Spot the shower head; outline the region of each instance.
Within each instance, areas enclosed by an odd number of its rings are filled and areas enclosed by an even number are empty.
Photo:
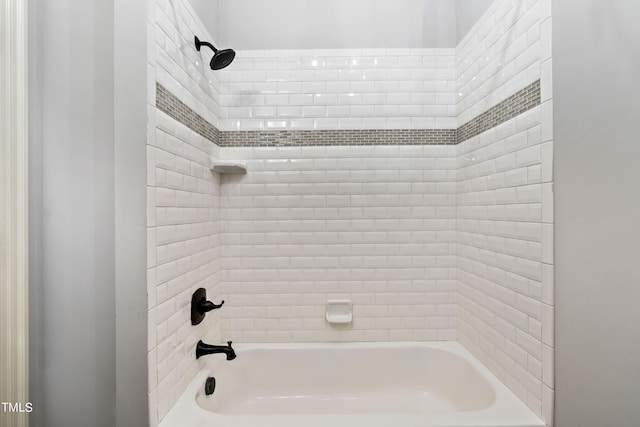
[[[219,50],[214,47],[211,43],[201,41],[196,35],[195,37],[195,42],[196,50],[200,51],[202,46],[206,46],[210,48],[214,51],[214,55],[210,61],[209,65],[212,70],[219,70],[228,66],[232,62],[235,57],[235,51],[232,49],[227,49]]]
[[[226,67],[231,64],[235,57],[235,51],[232,49],[223,49],[225,50],[220,50],[215,53],[210,62],[210,68],[213,70],[218,70]]]

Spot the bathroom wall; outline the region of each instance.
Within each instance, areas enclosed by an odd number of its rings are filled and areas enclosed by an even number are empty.
[[[241,50],[264,49],[384,48],[409,48],[456,47],[455,1],[447,0],[272,0],[268,2],[258,0],[218,0],[220,16],[216,22],[219,27],[222,45]]]
[[[69,2],[34,2],[31,6],[31,23],[39,23],[37,36],[31,38],[31,49],[38,50],[42,56],[31,60],[30,69],[45,70],[45,64],[57,64],[31,79],[31,95],[41,107],[40,113],[30,116],[30,125],[37,129],[30,138],[30,151],[40,148],[40,161],[31,172],[38,174],[32,185],[40,190],[40,199],[29,210],[32,220],[39,216],[40,229],[31,229],[31,239],[40,239],[31,249],[40,253],[38,259],[32,259],[32,269],[38,270],[30,284],[30,293],[39,299],[39,310],[31,313],[33,354],[30,378],[38,378],[34,394],[34,422],[53,427],[91,424],[106,427],[115,425],[116,378],[115,347],[115,272],[113,150],[113,88],[114,82],[113,67],[98,67],[85,59],[85,50],[113,47],[111,26],[113,22],[111,6],[88,3],[75,7]],[[95,13],[107,16],[103,23],[90,19]],[[77,40],[87,40],[86,33],[92,34],[91,43],[81,44]],[[66,409],[77,405],[78,412]],[[60,384],[67,384],[63,392]]]
[[[220,130],[341,129],[450,129],[456,127],[455,98],[455,51],[451,49],[336,49],[316,50],[305,49],[287,51],[277,50],[241,51],[232,65],[220,72]]]
[[[147,257],[146,170],[141,166],[146,163],[148,118],[147,113],[147,43],[146,32],[147,12],[146,1],[133,4],[125,0],[115,0],[114,5],[114,141],[114,180],[115,260],[116,390],[116,426],[149,425],[149,414],[141,409],[148,403],[147,384],[148,377],[147,354],[147,290],[145,285],[147,273],[145,262]]]
[[[456,50],[457,88],[457,112],[459,124],[462,125],[490,108],[530,83],[540,78],[541,72],[541,63],[540,58],[542,25],[549,26],[541,23],[542,0],[495,1],[482,18],[459,44]]]
[[[219,0],[189,0],[195,14],[202,22],[208,32],[216,42],[220,43],[222,41],[220,35],[220,26],[218,22],[220,18],[219,9]]]
[[[364,341],[456,339],[455,257],[452,249],[455,242],[455,68],[454,49],[307,49],[289,50],[240,51],[237,60],[220,74],[220,143],[224,157],[248,161],[248,175],[223,179],[223,297],[230,303],[222,313],[224,337],[241,341]],[[354,302],[355,323],[346,327],[333,327],[324,320],[326,300],[346,297]]]
[[[29,4],[29,169],[30,298],[29,357],[30,397],[34,410],[29,415],[30,426],[62,427],[90,425],[100,427],[147,425],[146,400],[146,338],[145,237],[144,164],[146,127],[144,50],[146,9],[121,0],[76,2],[64,0],[31,0]],[[127,89],[126,100],[120,95]]]
[[[192,356],[194,342],[201,337],[215,341],[236,340],[240,342],[460,340],[536,413],[550,421],[553,397],[553,238],[550,23],[549,0],[497,0],[456,49],[359,49],[239,50],[236,61],[226,70],[211,73],[206,65],[210,54],[197,54],[192,46],[193,31],[209,36],[187,3],[159,0],[148,27],[154,38],[149,74],[158,87],[149,86],[151,127],[149,159],[150,267],[150,365],[159,367],[151,382],[152,415],[161,419],[198,367]],[[189,269],[196,261],[211,267],[205,282],[213,297],[227,300],[224,308],[201,327],[192,329],[188,322],[187,297],[195,289]],[[334,327],[324,321],[325,303],[330,298],[350,298],[354,303],[354,323],[345,327]],[[209,156],[247,162],[247,175],[212,175],[207,169]],[[203,226],[178,222],[203,221]],[[187,244],[173,244],[187,239],[198,240]]]
[[[451,1],[428,0],[406,3],[367,0],[366,4],[355,2],[337,2],[333,3],[312,1],[278,2],[265,3],[248,0],[242,2],[219,0],[189,0],[194,9],[212,35],[224,47],[233,46],[237,49],[294,49],[313,48],[414,47],[454,47],[464,38],[494,0],[456,0],[454,5]],[[314,25],[315,36],[309,32],[309,24]],[[455,25],[443,25],[455,18]],[[416,6],[421,7],[421,14],[415,13]],[[408,32],[406,26],[412,24]]]
[[[377,341],[447,340],[456,338],[455,229],[455,146],[416,145],[314,146],[303,145],[292,147],[261,147],[227,148],[224,154],[231,158],[247,160],[249,173],[245,176],[231,176],[223,179],[223,296],[228,303],[223,313],[224,337],[243,342]],[[353,300],[353,325],[334,327],[325,322],[325,302],[333,298]]]
[[[640,3],[628,1],[590,2],[565,0],[553,2],[554,96],[556,216],[557,221],[556,248],[557,313],[556,318],[556,426],[567,427],[612,425],[619,426],[640,426],[640,406],[638,402],[638,385],[640,381],[640,343],[636,329],[640,322],[640,270],[637,263],[640,250],[640,194],[638,187],[640,176],[637,160],[640,156],[640,97],[640,27],[636,24],[640,13]]]
[[[459,339],[538,415],[551,423],[553,402],[553,226],[551,83],[550,78],[550,2],[502,0],[495,2],[458,48],[458,110],[461,130],[476,129],[458,148],[458,264],[460,319]],[[482,132],[492,121],[499,125]]]
[[[220,178],[209,170],[211,157],[219,156],[217,142],[218,100],[216,74],[209,71],[208,55],[196,52],[193,42],[194,34],[209,42],[213,40],[186,0],[160,0],[149,2],[148,25],[148,105],[149,127],[147,152],[148,296],[149,318],[148,324],[149,406],[151,425],[155,426],[164,416],[196,373],[199,365],[195,357],[195,343],[200,339],[210,342],[220,342],[219,313],[213,312],[198,326],[192,326],[190,319],[191,295],[197,288],[204,287],[210,300],[219,302],[220,260]]]
[[[456,36],[457,44],[459,44],[487,10],[494,0],[456,0],[455,6],[456,8]]]

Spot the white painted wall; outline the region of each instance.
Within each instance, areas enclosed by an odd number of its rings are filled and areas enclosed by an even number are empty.
[[[220,15],[218,19],[220,43],[223,47],[232,47],[236,49],[293,49],[352,48],[397,48],[456,47],[455,13],[455,2],[451,0],[272,0],[219,0]]]
[[[114,145],[113,6],[112,2],[85,2],[76,5],[69,1],[31,1],[31,33],[30,48],[38,54],[31,57],[31,100],[41,106],[41,112],[30,117],[30,125],[35,127],[30,142],[32,155],[42,157],[32,163],[31,191],[42,195],[30,211],[30,216],[42,226],[41,230],[32,229],[33,250],[41,253],[41,259],[32,259],[32,269],[39,271],[30,282],[30,295],[39,302],[31,314],[33,361],[30,372],[33,404],[31,426],[61,427],[75,425],[94,425],[98,427],[115,426],[116,374],[115,349],[115,264],[113,155]],[[94,51],[108,52],[99,64],[87,58]]]
[[[218,24],[219,16],[219,4],[220,0],[189,0],[196,14],[202,22],[212,38],[212,40],[207,40],[201,36],[201,39],[211,42],[215,45],[220,39],[220,25]]]
[[[640,406],[638,402],[640,378],[640,344],[637,328],[640,323],[640,272],[638,265],[640,250],[640,170],[636,161],[640,156],[640,79],[640,27],[636,24],[640,13],[640,2],[624,0],[615,0],[604,2],[585,2],[581,0],[560,0],[553,3],[555,123],[556,240],[555,249],[557,266],[556,273],[556,425],[561,427],[640,426]]]
[[[114,114],[114,168],[113,173],[114,187],[115,271],[116,379],[116,426],[148,425],[148,414],[142,410],[147,404],[147,343],[145,339],[147,332],[146,322],[147,318],[146,265],[146,170],[142,166],[146,161],[147,117],[147,73],[146,64],[147,42],[146,24],[147,20],[147,1],[114,0],[113,25],[114,61],[114,86],[113,90]],[[99,58],[95,63],[100,66]]]
[[[99,427],[147,425],[146,398],[146,350],[144,261],[145,235],[144,172],[139,169],[144,162],[146,125],[144,51],[146,47],[144,27],[145,4],[132,8],[124,0],[97,0],[79,3],[63,0],[30,1],[30,111],[30,217],[31,248],[30,378],[34,410],[30,418],[31,426],[61,427],[89,425]]]
[[[193,8],[215,41],[222,46],[237,49],[285,49],[403,47],[423,48],[446,47],[455,47],[464,37],[490,6],[493,0],[352,0],[348,1],[332,0],[273,0],[269,1],[249,0],[189,0]]]
[[[456,35],[458,43],[464,38],[487,10],[494,0],[455,0],[456,6]]]

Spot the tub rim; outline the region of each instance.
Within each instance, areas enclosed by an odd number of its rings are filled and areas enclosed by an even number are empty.
[[[370,427],[540,427],[547,426],[528,407],[458,341],[425,341],[423,342],[344,342],[280,343],[239,343],[233,345],[240,358],[243,351],[252,350],[322,349],[327,347],[338,348],[428,348],[456,354],[468,362],[489,385],[495,394],[494,402],[486,408],[464,412],[422,413],[327,414],[225,414],[209,411],[201,407],[196,400],[197,396],[203,393],[205,381],[212,373],[213,368],[220,363],[234,363],[212,359],[201,362],[201,368],[160,423],[158,427],[201,427],[206,426],[227,427],[250,427],[258,425],[266,427],[296,427],[300,425],[307,427],[343,427],[359,425]]]

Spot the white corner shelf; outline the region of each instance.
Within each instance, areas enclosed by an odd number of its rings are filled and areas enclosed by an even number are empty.
[[[228,160],[218,160],[212,159],[211,164],[211,171],[222,174],[246,174],[247,170],[246,165],[244,162]]]

